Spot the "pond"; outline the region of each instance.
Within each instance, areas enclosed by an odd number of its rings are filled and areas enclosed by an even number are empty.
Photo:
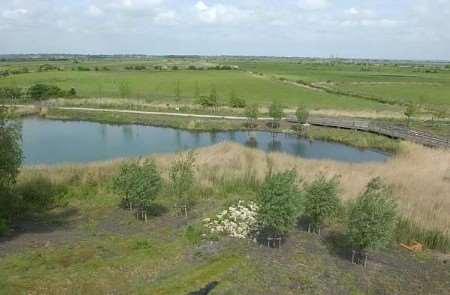
[[[232,141],[269,152],[278,151],[310,159],[329,159],[348,162],[384,161],[390,157],[378,151],[370,150],[363,150],[341,144],[299,138],[295,135],[277,134],[274,138],[271,132],[226,131],[222,132],[196,132],[169,128],[138,125],[117,125],[89,122],[52,120],[31,117],[23,119],[23,134],[24,164],[46,164],[75,163],[113,159],[121,157],[138,156],[159,153],[170,153],[182,150],[212,145],[224,141]]]

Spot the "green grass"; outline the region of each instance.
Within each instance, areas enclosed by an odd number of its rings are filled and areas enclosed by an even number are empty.
[[[374,102],[320,92],[292,85],[287,85],[277,80],[260,78],[254,76],[248,73],[240,71],[195,71],[179,70],[177,71],[165,71],[161,72],[151,71],[140,72],[132,71],[102,72],[81,72],[75,71],[30,73],[18,75],[0,79],[0,86],[15,85],[22,87],[28,87],[35,83],[53,84],[65,89],[75,88],[79,96],[88,98],[97,97],[120,97],[120,85],[125,83],[129,86],[130,92],[128,96],[132,98],[141,98],[149,101],[174,102],[175,98],[175,89],[177,81],[180,81],[181,96],[185,102],[194,102],[195,84],[198,83],[201,95],[209,95],[212,87],[216,87],[219,99],[224,104],[228,103],[231,91],[233,90],[248,103],[270,104],[273,100],[278,101],[287,106],[295,106],[301,104],[314,109],[371,109],[380,110],[390,108]]]
[[[253,62],[243,61],[236,61],[232,62],[252,71],[263,73],[268,76],[285,78],[294,81],[301,80],[308,83],[329,82],[326,87],[346,93],[353,93],[376,98],[396,104],[419,103],[428,108],[440,110],[440,106],[450,110],[450,70],[441,68],[435,73],[426,73],[425,69],[436,68],[429,66],[419,67],[415,65],[396,66],[392,64],[388,65],[368,65],[369,71],[361,71],[365,66],[355,64],[333,63],[327,62],[317,63],[296,62],[284,60],[276,60],[262,61],[258,60]]]
[[[436,263],[427,252],[416,258],[408,253],[390,249],[375,253],[369,260],[369,269],[363,272],[361,266],[352,265],[347,257],[340,257],[323,239],[295,228],[288,234],[287,241],[281,250],[265,248],[251,242],[222,238],[213,242],[202,240],[198,233],[202,231],[201,220],[216,213],[238,199],[253,198],[258,187],[251,176],[242,180],[220,177],[213,180],[213,189],[208,191],[203,198],[197,198],[195,206],[188,217],[175,217],[171,211],[151,218],[147,224],[135,219],[130,211],[118,208],[120,197],[109,193],[109,178],[103,174],[82,181],[74,176],[68,184],[67,206],[52,210],[41,222],[60,224],[60,218],[50,214],[70,209],[77,213],[67,221],[71,226],[49,238],[45,232],[33,234],[34,241],[46,241],[60,235],[65,236],[65,240],[53,242],[45,246],[34,247],[24,244],[17,247],[11,252],[0,256],[0,294],[104,294],[108,293],[127,294],[187,294],[201,289],[213,282],[218,283],[210,294],[260,294],[266,292],[273,294],[329,294],[335,291],[344,294],[377,294],[380,290],[397,294],[409,294],[418,286],[424,286],[431,293],[437,293],[448,278],[448,267]],[[167,207],[171,207],[170,197],[163,194],[156,200]]]

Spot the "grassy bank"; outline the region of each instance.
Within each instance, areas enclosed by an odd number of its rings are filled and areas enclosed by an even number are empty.
[[[376,294],[383,293],[406,294],[446,294],[449,288],[448,281],[450,269],[442,261],[446,256],[428,250],[415,254],[399,247],[398,243],[416,240],[432,246],[419,234],[434,231],[442,236],[450,225],[450,205],[447,194],[449,168],[441,164],[450,159],[450,153],[404,144],[397,158],[383,164],[348,164],[329,161],[305,160],[281,154],[267,154],[235,144],[225,143],[196,151],[196,183],[193,194],[195,204],[187,217],[177,215],[173,205],[175,200],[165,183],[162,194],[155,200],[159,209],[148,223],[136,219],[130,211],[119,207],[121,197],[111,192],[111,177],[117,173],[121,160],[83,165],[23,167],[18,185],[40,175],[49,178],[52,183],[67,186],[60,205],[46,214],[27,217],[12,235],[0,241],[0,289],[8,294],[71,294],[75,293],[96,294],[114,293],[169,294],[185,294],[212,287],[212,294],[298,294]],[[368,265],[364,272],[361,266],[351,264],[347,247],[343,238],[342,220],[324,229],[321,237],[308,233],[300,227],[291,229],[281,250],[267,248],[252,242],[223,238],[216,241],[204,241],[201,236],[202,230],[201,220],[217,213],[238,200],[253,200],[270,165],[275,171],[294,168],[307,183],[320,173],[341,175],[341,193],[345,201],[355,198],[373,175],[381,175],[392,185],[404,220],[398,230],[397,241],[386,249],[370,252]],[[153,156],[166,184],[169,168],[175,155]],[[421,169],[415,169],[413,158],[425,164]],[[449,243],[440,242],[438,249],[449,250]]]
[[[81,120],[115,124],[138,124],[169,127],[191,130],[206,131],[249,130],[246,125],[246,121],[232,120],[193,118],[186,118],[166,116],[120,113],[104,112],[94,112],[54,109],[50,108],[46,116],[48,119],[73,120]],[[361,148],[371,148],[393,153],[397,152],[399,148],[399,142],[383,136],[362,132],[312,126],[307,132],[305,136],[314,139],[341,143]],[[295,133],[295,126],[286,122],[282,122],[279,131],[290,133]],[[267,126],[267,122],[260,121],[253,130],[271,131],[274,130]]]

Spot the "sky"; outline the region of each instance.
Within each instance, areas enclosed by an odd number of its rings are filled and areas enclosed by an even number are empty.
[[[89,0],[0,0],[0,54],[44,53],[99,54],[150,54],[155,55],[178,54],[211,55],[244,55],[322,57],[408,59],[431,59],[450,60],[450,0],[295,0]]]

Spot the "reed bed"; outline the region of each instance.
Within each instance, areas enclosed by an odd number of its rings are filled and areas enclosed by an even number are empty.
[[[340,175],[341,181],[342,199],[349,200],[356,198],[363,190],[371,178],[380,176],[393,186],[393,190],[403,217],[422,230],[438,231],[448,236],[450,231],[450,151],[427,148],[410,143],[401,143],[400,152],[385,163],[364,163],[358,164],[346,163],[328,160],[310,160],[279,153],[268,154],[233,143],[221,143],[216,145],[196,150],[196,164],[198,183],[204,186],[215,186],[215,179],[247,177],[251,176],[258,180],[262,180],[270,168],[276,170],[295,169],[300,177],[306,182],[310,181],[319,174],[331,175]],[[108,179],[117,172],[118,167],[126,159],[119,159],[111,161],[85,164],[52,166],[27,166],[23,168],[19,181],[40,174],[48,176],[53,182],[71,182],[78,181],[85,183]],[[155,160],[163,175],[167,176],[169,166],[175,155],[155,155],[148,157]]]

